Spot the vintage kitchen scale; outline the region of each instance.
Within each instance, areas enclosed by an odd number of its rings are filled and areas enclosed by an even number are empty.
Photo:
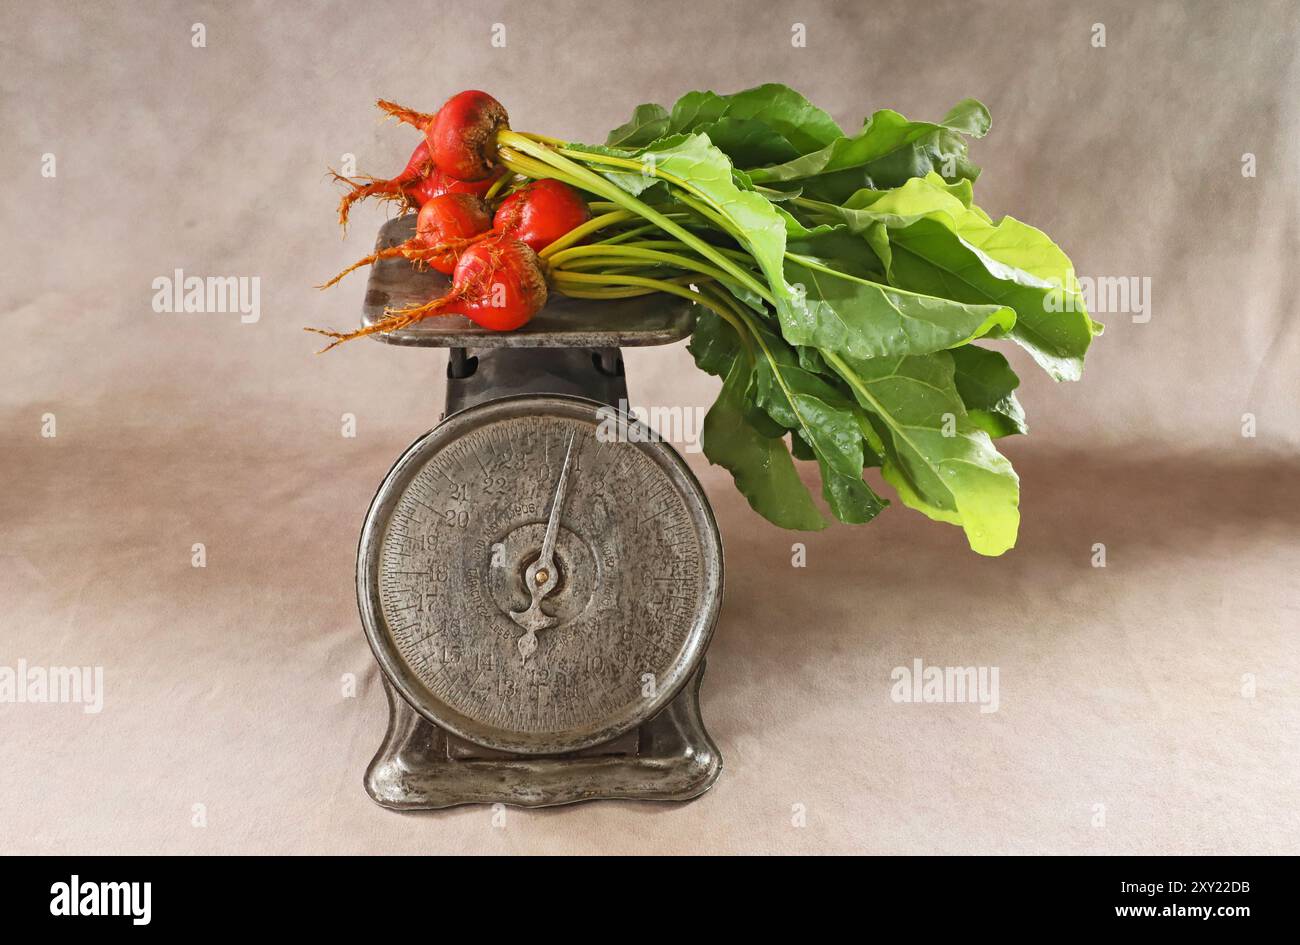
[[[620,348],[671,343],[690,336],[690,307],[656,295],[601,304],[554,296],[522,331],[494,334],[460,317],[436,318],[378,338],[391,344],[450,348],[444,420],[410,446],[386,476],[367,513],[358,549],[357,592],[364,631],[383,673],[390,713],[387,735],[365,775],[366,789],[377,803],[395,809],[441,808],[469,802],[543,806],[603,798],[686,800],[705,792],[719,776],[722,761],[700,718],[698,691],[722,593],[722,548],[716,524],[702,489],[674,448],[620,409],[628,401]],[[387,309],[425,300],[445,289],[445,278],[393,257],[372,267],[362,318],[369,324]],[[415,217],[409,214],[382,227],[377,248],[393,246],[413,235]]]

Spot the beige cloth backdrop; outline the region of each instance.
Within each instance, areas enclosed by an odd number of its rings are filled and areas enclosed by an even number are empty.
[[[1294,3],[653,3],[27,4],[3,2],[3,341],[0,351],[0,666],[103,666],[103,712],[67,705],[0,704],[0,850],[7,852],[1296,852],[1300,652],[1297,272],[1300,114]],[[318,359],[302,325],[351,325],[362,297],[359,279],[322,296],[310,286],[367,251],[384,211],[364,206],[341,242],[325,168],[355,153],[360,170],[388,174],[401,166],[415,139],[371,109],[379,95],[430,110],[458,88],[485,87],[507,104],[516,127],[593,141],[645,101],[669,101],[690,88],[733,89],[784,80],[853,126],[877,106],[935,119],[965,95],[990,105],[994,131],[975,147],[981,204],[1046,228],[1074,257],[1083,276],[1150,278],[1150,316],[1112,312],[1081,384],[1052,385],[1015,353],[1033,435],[1004,445],[1022,475],[1024,524],[1019,547],[1000,560],[974,557],[957,531],[895,507],[870,526],[806,535],[808,567],[790,567],[792,536],[754,517],[721,471],[686,453],[713,501],[728,551],[727,594],[703,692],[704,717],[727,762],[715,791],[687,807],[615,802],[509,815],[500,829],[484,808],[399,816],[372,805],[359,780],[386,724],[379,678],[358,626],[350,578],[361,515],[390,462],[441,411],[444,354],[361,342]],[[999,668],[1000,710],[892,702],[890,672],[913,661]],[[151,281],[178,268],[189,274],[259,276],[261,316],[155,314]],[[708,405],[717,388],[679,345],[628,353],[632,398],[644,405]],[[207,546],[207,568],[190,567],[195,542]],[[344,413],[356,415],[356,438],[339,435]],[[1094,543],[1106,545],[1107,568],[1091,567]],[[191,45],[193,23],[205,25],[206,48]],[[1258,436],[1242,437],[1243,413],[1254,415]]]

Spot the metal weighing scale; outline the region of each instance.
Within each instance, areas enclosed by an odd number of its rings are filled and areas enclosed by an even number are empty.
[[[408,448],[383,481],[367,513],[358,549],[357,592],[364,631],[381,668],[390,711],[387,735],[365,775],[366,790],[377,803],[393,809],[442,808],[471,802],[535,807],[604,798],[687,800],[709,789],[721,771],[721,756],[702,723],[698,700],[705,653],[718,613],[722,589],[722,545],[706,496],[680,456],[646,426],[618,410],[628,400],[620,348],[671,343],[688,337],[694,324],[688,306],[653,296],[597,304],[555,296],[524,330],[495,334],[459,317],[436,318],[378,338],[391,344],[450,348],[444,420]],[[446,278],[394,257],[372,267],[362,318],[369,324],[388,308],[424,301],[444,290]],[[414,233],[414,214],[388,222],[380,231],[379,250],[402,242]]]

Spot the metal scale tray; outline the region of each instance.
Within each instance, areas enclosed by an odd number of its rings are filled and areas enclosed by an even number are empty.
[[[476,349],[530,347],[593,349],[652,346],[672,343],[690,337],[695,322],[688,302],[657,295],[595,303],[552,294],[543,310],[524,328],[509,332],[490,331],[459,315],[426,319],[407,329],[370,337],[394,345]],[[447,277],[430,268],[419,272],[405,258],[397,257],[380,260],[372,268],[363,306],[362,323],[367,326],[383,316],[385,309],[420,304],[444,293],[450,284]],[[414,235],[416,215],[411,213],[383,224],[376,245],[376,252],[400,244]],[[602,327],[593,327],[593,313],[599,310]]]

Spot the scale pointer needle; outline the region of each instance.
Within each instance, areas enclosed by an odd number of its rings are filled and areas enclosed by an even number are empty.
[[[570,432],[565,457],[558,480],[539,557],[526,570],[526,579],[531,597],[530,606],[524,611],[512,611],[509,616],[526,631],[516,642],[524,662],[537,649],[536,631],[555,626],[556,620],[543,612],[540,607],[541,601],[554,590],[558,583],[558,576],[553,559],[561,514],[566,492],[575,434]]]

